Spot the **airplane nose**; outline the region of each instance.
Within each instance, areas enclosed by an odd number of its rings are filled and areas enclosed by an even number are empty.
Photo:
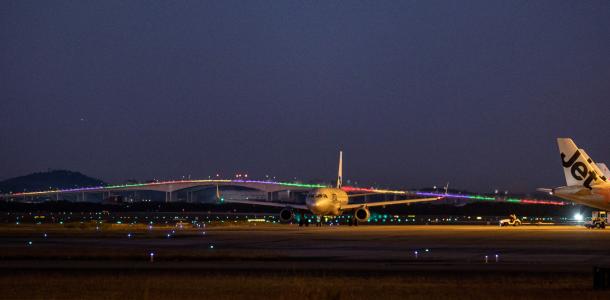
[[[315,199],[308,199],[306,203],[309,208],[312,212],[316,214],[320,213],[324,205],[322,202]]]
[[[312,199],[312,200],[307,201],[307,205],[311,208],[316,208],[320,206],[320,203],[317,201]]]

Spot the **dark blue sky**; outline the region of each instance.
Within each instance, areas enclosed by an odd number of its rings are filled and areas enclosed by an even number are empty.
[[[450,180],[453,187],[485,192],[496,188],[527,192],[538,186],[564,185],[555,137],[571,137],[597,161],[610,161],[610,1],[109,1],[4,1],[0,2],[0,180],[53,167],[75,170],[116,183],[128,178],[179,178],[184,175],[200,178],[219,172],[227,177],[241,170],[260,178],[269,173],[285,179],[334,179],[338,149],[345,149],[345,176],[364,184],[375,183],[396,188],[441,185]]]

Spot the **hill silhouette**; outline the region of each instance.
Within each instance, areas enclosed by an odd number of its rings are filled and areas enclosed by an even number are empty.
[[[81,173],[67,170],[50,170],[52,171],[34,173],[5,180],[0,182],[0,193],[31,191],[42,191],[52,189],[63,189],[79,187],[99,186],[107,184],[101,180],[87,176]]]

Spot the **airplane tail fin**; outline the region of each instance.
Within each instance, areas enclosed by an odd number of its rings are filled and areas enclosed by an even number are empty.
[[[606,165],[605,163],[596,163],[596,164],[601,171],[603,176],[607,177],[605,178],[610,178],[610,171]]]
[[[340,151],[339,154],[339,159],[338,174],[336,187],[339,188],[343,187],[342,186],[342,175],[343,171],[342,162],[342,151]]]
[[[608,182],[607,181],[608,176],[604,174],[604,172],[600,167],[598,163],[595,163],[585,151],[584,149],[579,149],[579,150],[582,154],[585,160],[590,163],[590,171],[593,171],[598,178],[600,179],[599,182],[595,182],[598,183]]]
[[[583,149],[579,149],[571,138],[558,138],[557,140],[567,185],[570,186],[583,186],[590,189],[592,185],[600,184],[606,182],[606,178],[598,167]]]

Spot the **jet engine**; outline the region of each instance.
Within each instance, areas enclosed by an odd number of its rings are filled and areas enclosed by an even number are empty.
[[[291,209],[287,208],[285,208],[281,210],[279,214],[279,218],[281,222],[286,223],[291,222],[294,218],[295,217],[294,213]]]
[[[362,207],[357,209],[356,209],[354,213],[354,218],[359,222],[367,222],[370,217],[370,212],[367,207]]]

